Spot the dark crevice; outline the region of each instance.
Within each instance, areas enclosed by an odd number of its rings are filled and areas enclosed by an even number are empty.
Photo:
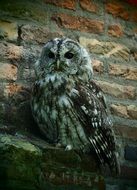
[[[24,25],[19,25],[18,27],[18,31],[17,44],[19,47],[21,45],[22,39],[21,34],[22,36],[22,26]]]

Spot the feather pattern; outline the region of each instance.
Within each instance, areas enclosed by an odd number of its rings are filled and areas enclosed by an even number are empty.
[[[84,153],[93,150],[102,165],[108,164],[112,172],[119,173],[119,165],[117,157],[116,145],[116,141],[111,120],[109,116],[103,94],[99,86],[92,80],[93,72],[91,64],[91,60],[86,50],[74,41],[66,38],[60,39],[57,38],[47,43],[43,48],[40,59],[36,62],[36,80],[33,88],[31,106],[34,117],[41,131],[44,135],[47,141],[52,144],[60,144],[68,150],[73,149],[79,150]]]

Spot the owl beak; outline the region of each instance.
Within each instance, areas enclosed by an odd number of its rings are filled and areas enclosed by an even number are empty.
[[[57,58],[55,70],[58,71],[60,70],[60,62]]]
[[[58,59],[57,62],[57,70],[59,70],[60,63]]]

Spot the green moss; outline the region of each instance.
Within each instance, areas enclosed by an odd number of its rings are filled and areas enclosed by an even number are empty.
[[[19,137],[8,135],[4,135],[0,134],[0,181],[7,181],[2,189],[20,189],[18,190],[37,189],[45,190],[48,189],[75,189],[75,188],[83,190],[93,188],[91,189],[104,190],[104,178],[97,173],[92,171],[87,172],[81,163],[83,162],[77,153],[73,151],[69,151],[67,152],[62,149],[59,149],[48,146],[45,144],[44,148],[41,149],[31,143],[26,139],[22,139]],[[41,142],[43,147],[43,142],[39,139],[39,145]],[[19,184],[21,184],[23,188],[19,188]],[[26,185],[23,183],[26,182]]]
[[[45,18],[46,20],[47,15],[45,11],[42,6],[42,4],[40,7],[40,2],[30,1],[24,0],[23,1],[17,0],[1,0],[0,3],[0,10],[5,13],[4,14],[18,18],[30,20],[35,20],[40,22],[45,23]]]

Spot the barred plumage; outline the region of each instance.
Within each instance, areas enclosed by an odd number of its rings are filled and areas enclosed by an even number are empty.
[[[47,141],[52,144],[60,144],[68,150],[72,149],[80,150],[84,152],[94,150],[99,160],[102,165],[108,164],[111,170],[117,174],[119,171],[119,164],[117,158],[115,139],[111,121],[109,117],[103,95],[101,90],[93,80],[93,73],[90,56],[87,52],[79,43],[67,38],[56,38],[46,43],[43,49],[40,57],[35,66],[36,76],[36,81],[34,85],[31,104],[33,115],[41,131],[44,135]]]

